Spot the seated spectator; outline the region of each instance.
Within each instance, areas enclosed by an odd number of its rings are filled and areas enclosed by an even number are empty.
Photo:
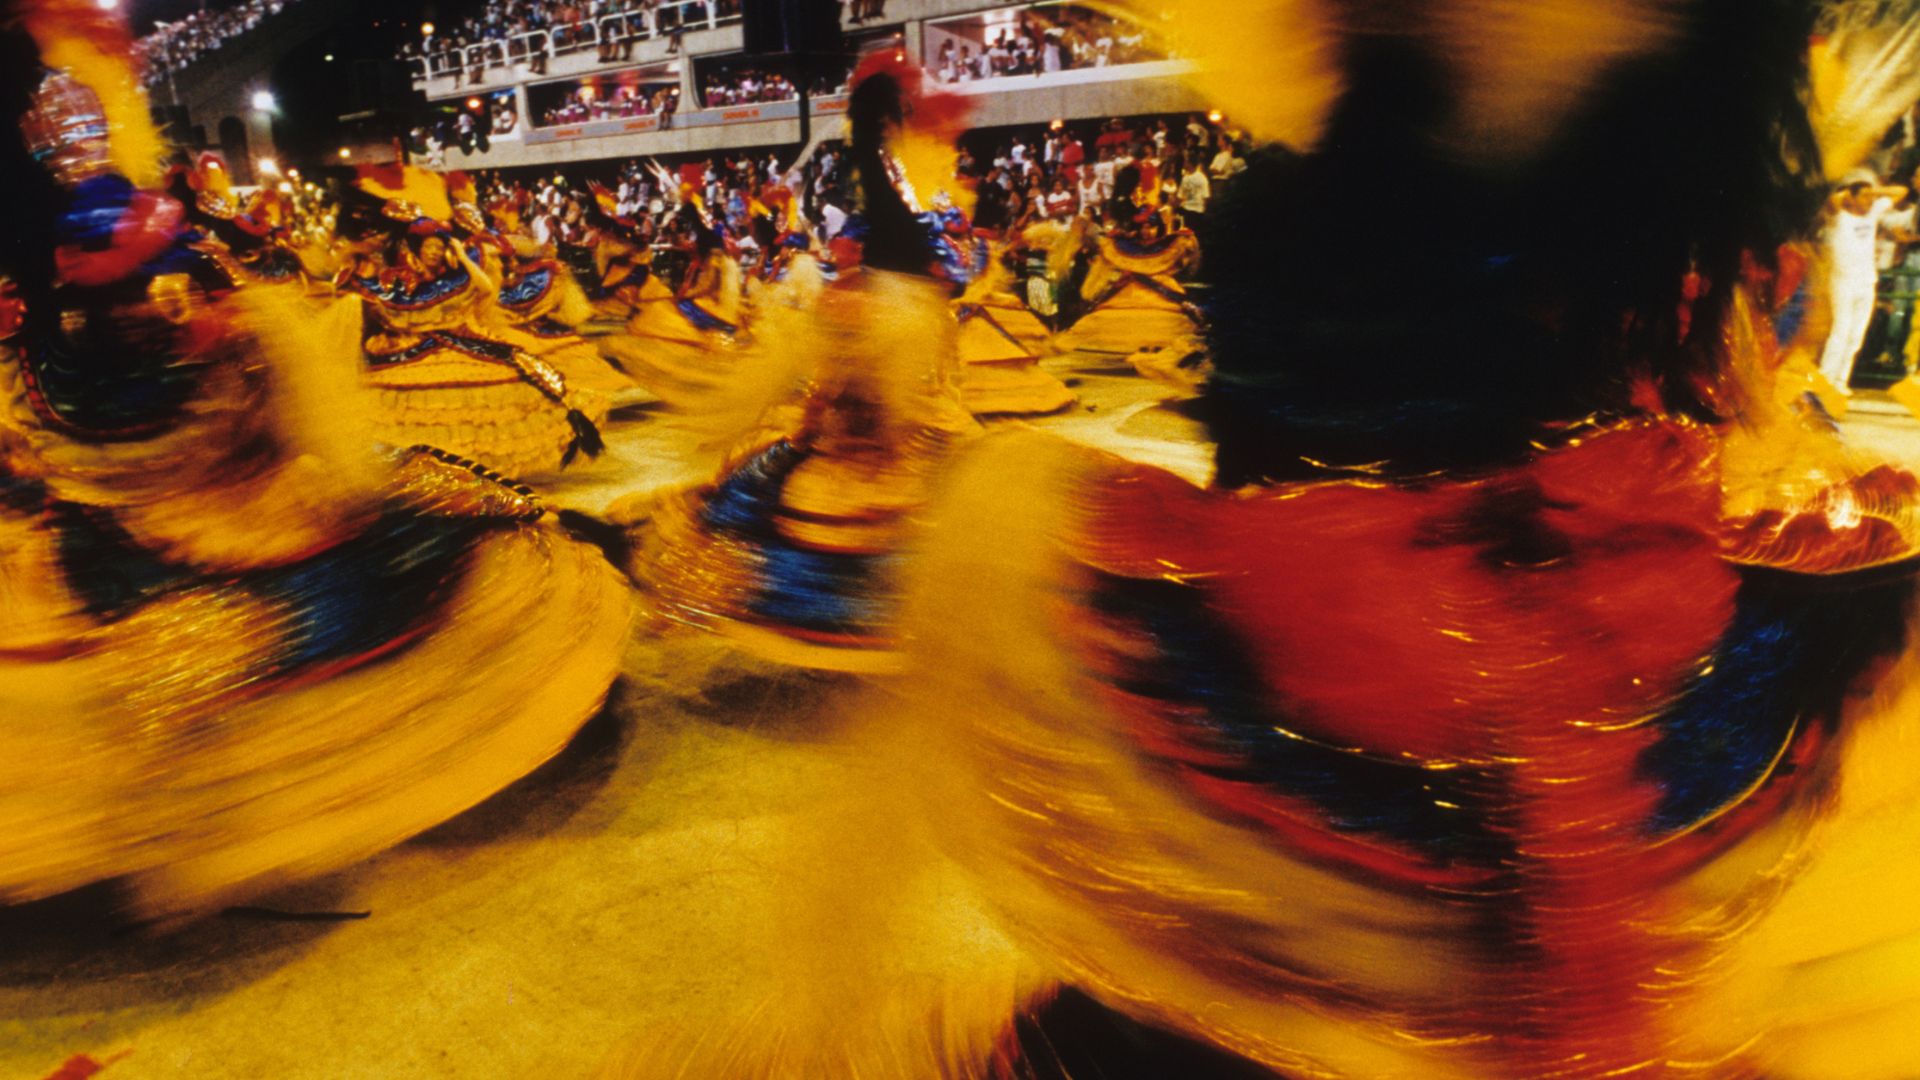
[[[1045,218],[1065,222],[1075,215],[1078,203],[1075,194],[1068,189],[1064,178],[1055,178],[1051,190],[1044,196]]]
[[[1097,173],[1092,169],[1082,170],[1076,189],[1076,197],[1081,207],[1097,207],[1105,202],[1109,194],[1108,188],[1103,185]]]
[[[1212,162],[1209,170],[1214,181],[1223,181],[1229,179],[1248,168],[1236,142],[1224,141],[1221,149]]]

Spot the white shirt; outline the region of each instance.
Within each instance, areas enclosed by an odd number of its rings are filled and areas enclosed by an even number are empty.
[[[848,215],[838,207],[832,204],[826,204],[821,211],[822,222],[826,239],[830,240],[839,235],[845,225]]]
[[[1184,175],[1179,183],[1178,192],[1181,208],[1187,212],[1204,213],[1210,195],[1211,185],[1204,173],[1198,170],[1193,170]]]
[[[1833,279],[1853,282],[1876,279],[1875,246],[1878,222],[1891,208],[1892,200],[1882,197],[1875,200],[1866,214],[1855,214],[1843,209],[1836,210],[1828,228],[1828,245]]]

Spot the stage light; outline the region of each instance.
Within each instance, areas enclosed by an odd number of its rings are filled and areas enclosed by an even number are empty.
[[[469,110],[478,111],[482,108],[483,104],[482,100],[477,97],[472,97],[466,100],[466,106]]]
[[[329,53],[324,55],[324,61],[329,63],[334,62],[335,59],[334,54]]]
[[[270,157],[264,157],[257,160],[257,164],[259,171],[264,175],[278,175],[279,168],[276,160]]]
[[[271,91],[265,89],[254,91],[251,97],[252,108],[257,111],[268,112],[277,109],[277,99]]]
[[[350,150],[345,147],[341,147],[338,151],[339,158],[344,159],[348,159],[351,155]]]
[[[1221,111],[1216,109],[1209,112],[1208,117],[1209,123],[1218,124],[1223,120],[1223,115]]]
[[[119,0],[97,0],[98,7],[102,10],[110,11],[115,10],[119,7]]]
[[[430,22],[422,23],[421,32],[423,37],[432,37],[435,28],[434,24]]]
[[[288,176],[293,180],[297,181],[301,179],[301,173],[299,169],[295,168],[288,170]]]
[[[1064,120],[1056,118],[1050,122],[1050,129],[1057,131],[1062,129],[1064,125]]]

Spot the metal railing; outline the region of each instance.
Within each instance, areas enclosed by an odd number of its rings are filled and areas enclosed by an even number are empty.
[[[676,0],[651,9],[617,13],[555,27],[545,28],[407,59],[413,79],[422,80],[449,75],[466,78],[475,83],[484,82],[489,71],[525,65],[540,74],[548,60],[592,48],[625,44],[684,32],[711,29],[741,21],[738,4],[724,0]],[[609,57],[604,62],[620,62]]]

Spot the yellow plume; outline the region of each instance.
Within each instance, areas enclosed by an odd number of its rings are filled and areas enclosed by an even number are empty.
[[[975,191],[960,184],[956,178],[958,158],[957,148],[952,139],[913,130],[909,127],[890,140],[889,148],[913,189],[922,210],[933,209],[935,194],[945,192],[954,205],[971,217],[975,202]]]
[[[64,70],[96,95],[110,130],[110,151],[115,168],[137,187],[157,188],[163,180],[167,144],[151,121],[147,100],[136,74],[123,27],[102,21],[108,18],[94,5],[64,0],[45,4],[26,15],[25,24],[47,67]]]
[[[367,193],[386,200],[410,203],[419,208],[425,217],[438,221],[449,221],[453,214],[445,179],[440,174],[405,163],[363,168],[357,185]]]
[[[1197,61],[1190,80],[1204,97],[1229,113],[1234,122],[1258,138],[1304,149],[1318,141],[1326,118],[1342,88],[1337,55],[1338,37],[1333,19],[1316,0],[1249,0],[1231,5],[1230,12],[1215,0],[1136,0],[1115,6],[1161,38],[1173,55]]]
[[[1840,25],[1812,42],[1809,60],[1811,111],[1828,179],[1837,180],[1865,160],[1883,134],[1920,95],[1920,19],[1907,18]],[[1894,181],[1904,183],[1907,178],[1898,176]]]

